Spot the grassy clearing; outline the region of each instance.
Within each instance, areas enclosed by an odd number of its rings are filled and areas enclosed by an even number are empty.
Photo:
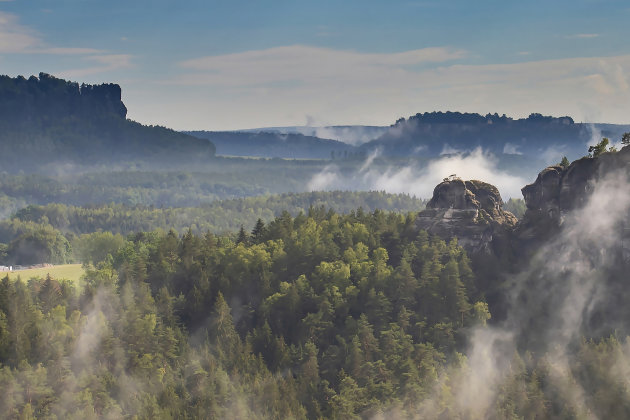
[[[61,265],[50,267],[31,269],[22,270],[10,272],[0,272],[0,278],[4,278],[8,274],[10,279],[15,280],[19,275],[23,281],[26,281],[33,277],[45,279],[48,273],[53,279],[65,279],[73,281],[77,283],[79,282],[80,278],[84,273],[84,271],[81,264],[67,264],[65,265]]]

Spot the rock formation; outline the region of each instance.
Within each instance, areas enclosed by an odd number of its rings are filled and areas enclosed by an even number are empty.
[[[111,84],[92,85],[66,81],[41,72],[38,77],[32,76],[27,79],[21,76],[14,78],[7,76],[0,76],[0,124],[9,126],[17,124],[48,124],[50,120],[69,118],[93,119],[98,118],[118,118],[124,120],[127,114],[127,109],[121,99],[121,87],[116,84]]]
[[[461,245],[471,254],[494,256],[498,258],[527,255],[536,250],[540,244],[559,231],[566,213],[585,204],[597,180],[616,170],[624,171],[630,182],[630,145],[617,152],[604,153],[596,158],[586,157],[575,161],[567,167],[551,166],[540,172],[535,182],[521,189],[528,209],[520,222],[511,214],[503,209],[501,197],[496,187],[480,181],[464,181],[458,178],[448,179],[436,186],[432,198],[427,205],[427,209],[419,213],[416,223],[417,227],[446,240],[456,237]],[[630,260],[630,213],[623,226],[625,236],[623,240],[624,253]],[[621,190],[618,194],[630,194],[630,190]]]
[[[559,229],[567,212],[580,207],[585,203],[597,180],[617,170],[625,171],[626,175],[630,181],[630,147],[625,147],[618,152],[605,153],[596,158],[585,157],[575,161],[566,168],[559,166],[551,166],[540,172],[535,182],[521,189],[526,203],[527,209],[522,221],[517,226],[514,239],[523,250],[534,247],[542,241],[548,238]],[[618,194],[630,194],[629,190],[621,190]],[[630,229],[630,215],[625,225]]]
[[[112,166],[145,165],[159,167],[185,165],[196,163],[204,164],[215,156],[215,147],[211,142],[158,126],[145,126],[126,119],[127,109],[121,98],[121,87],[116,84],[90,85],[67,81],[41,72],[38,77],[32,76],[27,79],[21,76],[15,78],[0,75],[0,155],[2,159],[2,170],[7,172],[32,171],[38,172],[57,171],[62,165],[80,170],[98,165]]]
[[[513,215],[502,208],[503,202],[497,188],[484,182],[474,180],[470,181],[464,181],[458,178],[446,180],[435,187],[432,198],[427,205],[427,209],[419,214],[416,223],[417,227],[447,240],[456,237],[459,243],[470,253],[479,253],[496,254],[507,245],[509,233],[516,224],[517,220]]]

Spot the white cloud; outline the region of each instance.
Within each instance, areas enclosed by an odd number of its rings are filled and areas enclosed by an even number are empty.
[[[351,82],[355,79],[360,83],[367,77],[394,77],[398,74],[405,71],[405,67],[431,63],[445,62],[461,58],[465,55],[464,51],[445,48],[428,48],[388,54],[362,53],[298,45],[216,56],[203,57],[182,62],[180,66],[185,69],[196,71],[197,73],[184,75],[172,82],[184,84],[199,84],[229,86],[250,86],[277,83],[296,82],[300,84],[323,83],[337,84]]]
[[[194,59],[180,63],[181,74],[161,83],[165,86],[159,90],[138,92],[138,99],[142,105],[133,117],[141,121],[166,123],[180,129],[230,129],[301,124],[305,115],[333,124],[389,125],[398,118],[424,111],[451,110],[486,113],[500,112],[516,117],[525,117],[532,112],[555,115],[570,115],[581,122],[590,114],[584,111],[598,109],[604,122],[627,123],[630,112],[630,56],[572,58],[503,64],[453,64],[453,60],[465,58],[466,52],[447,48],[432,48],[392,54],[371,54],[302,46],[290,46]]]
[[[104,55],[96,55],[84,57],[84,60],[95,63],[95,65],[58,72],[60,77],[70,79],[81,78],[89,75],[133,67],[132,61],[132,56],[127,54],[108,54]]]
[[[557,145],[552,145],[540,152],[540,156],[543,161],[548,165],[553,165],[557,164],[561,161],[563,156],[569,155],[569,152],[566,145],[559,146]]]
[[[440,156],[449,155],[460,154],[464,152],[463,150],[460,150],[451,146],[447,143],[444,143],[442,150],[440,153]]]
[[[17,53],[26,51],[38,47],[41,43],[41,41],[36,33],[29,28],[20,24],[17,17],[12,14],[4,12],[0,12],[0,53]]]
[[[520,146],[512,144],[508,142],[504,146],[503,153],[506,154],[511,154],[520,155],[523,153],[518,150]]]
[[[474,179],[490,183],[496,186],[505,200],[510,197],[521,198],[520,189],[527,184],[527,180],[521,177],[510,174],[497,168],[497,163],[494,157],[478,148],[471,152],[441,157],[428,163],[425,167],[408,166],[403,168],[381,167],[374,165],[374,159],[378,157],[379,152],[373,152],[359,170],[352,174],[344,173],[335,165],[329,165],[311,179],[307,188],[312,191],[321,190],[370,190],[385,191],[391,193],[407,193],[422,198],[430,198],[435,186],[448,176],[455,174],[463,179],[470,180]]]
[[[10,13],[0,11],[0,53],[39,54],[66,55],[81,55],[102,53],[103,51],[91,48],[65,47],[56,47],[47,45],[43,40],[40,34],[31,28],[20,23],[18,16]]]

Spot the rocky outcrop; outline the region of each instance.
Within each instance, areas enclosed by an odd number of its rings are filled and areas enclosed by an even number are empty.
[[[459,243],[470,253],[476,253],[497,254],[509,244],[509,232],[515,227],[517,220],[513,215],[502,208],[503,202],[497,188],[482,181],[464,181],[458,178],[446,180],[435,187],[432,199],[428,202],[426,210],[419,213],[416,222],[417,227],[445,239],[457,238]]]
[[[461,245],[470,253],[483,254],[510,258],[506,252],[522,255],[535,251],[540,244],[559,230],[567,213],[582,206],[588,198],[597,181],[613,171],[624,170],[630,182],[630,145],[617,152],[604,153],[596,158],[586,157],[573,162],[568,167],[550,166],[540,172],[535,182],[521,189],[528,209],[519,223],[512,214],[503,210],[501,197],[496,187],[480,181],[464,181],[458,178],[448,179],[436,186],[432,198],[427,205],[427,209],[418,214],[416,227],[447,240],[456,237]],[[630,259],[630,214],[622,227],[626,235],[622,243],[629,245],[625,251]],[[621,190],[618,194],[630,194],[629,190]]]
[[[38,77],[32,76],[27,79],[21,76],[14,78],[7,76],[0,76],[0,125],[8,126],[41,124],[47,126],[51,120],[78,118],[91,120],[101,118],[126,119],[127,109],[121,99],[121,89],[119,85],[110,83],[98,85],[80,84],[60,79],[45,73],[40,73]]]
[[[155,165],[159,169],[194,163],[204,164],[215,155],[215,147],[211,142],[158,126],[145,126],[126,119],[127,109],[121,99],[121,87],[115,84],[87,85],[63,80],[41,72],[38,77],[32,76],[27,79],[21,76],[16,77],[0,76],[0,155],[2,159],[2,170],[9,172],[30,171],[41,172],[67,170],[58,168],[72,167],[78,170],[89,169],[95,165]]]
[[[559,166],[551,166],[540,172],[535,182],[521,189],[527,206],[526,212],[515,233],[515,240],[521,248],[534,246],[541,241],[546,239],[559,229],[567,212],[580,207],[585,203],[597,180],[614,171],[623,170],[630,176],[630,147],[626,147],[618,152],[612,153],[605,153],[595,158],[585,157],[575,161],[566,168]],[[620,194],[630,194],[630,191],[619,191]]]

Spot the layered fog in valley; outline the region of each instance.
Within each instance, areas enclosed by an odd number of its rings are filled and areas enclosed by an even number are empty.
[[[0,0],[0,419],[364,419],[578,419],[601,420],[630,418],[630,57],[627,5],[612,0],[532,3],[392,1],[388,2],[165,2],[57,2]]]

